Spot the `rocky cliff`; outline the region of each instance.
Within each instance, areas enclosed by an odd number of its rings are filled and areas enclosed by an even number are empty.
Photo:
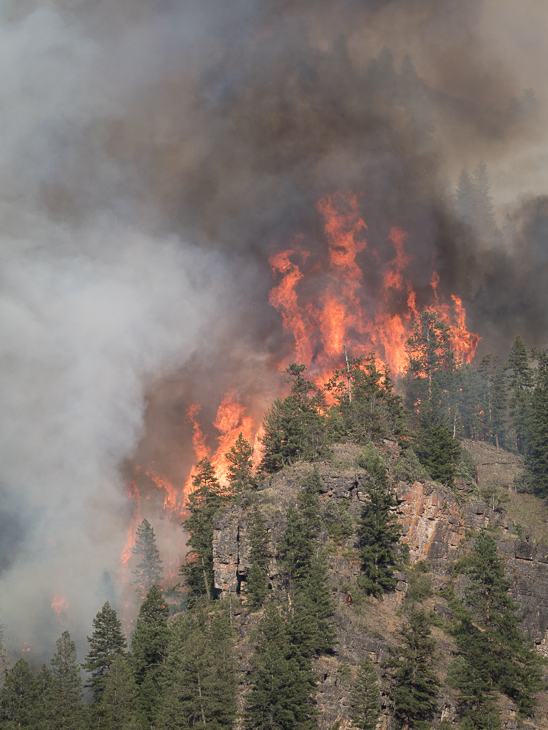
[[[401,624],[401,605],[404,601],[417,561],[428,563],[434,590],[428,604],[442,616],[451,614],[447,603],[439,594],[445,588],[462,589],[462,579],[456,580],[450,574],[451,563],[469,550],[475,530],[488,526],[497,539],[506,572],[512,583],[513,596],[526,613],[523,625],[540,652],[548,654],[548,546],[529,537],[519,538],[513,534],[514,523],[503,509],[494,509],[471,494],[452,490],[430,482],[403,483],[395,481],[392,487],[398,503],[397,514],[403,533],[402,541],[409,549],[409,568],[399,573],[396,591],[380,601],[362,596],[356,585],[359,574],[359,561],[354,537],[335,545],[325,529],[322,538],[328,548],[332,589],[340,607],[335,616],[339,641],[332,656],[317,658],[315,668],[320,679],[316,700],[320,712],[319,727],[327,729],[337,722],[346,727],[353,668],[366,653],[377,663],[386,657],[386,647],[395,641],[393,635]],[[245,583],[250,566],[247,523],[254,503],[266,518],[272,554],[285,528],[285,514],[290,503],[296,499],[302,477],[314,467],[308,464],[301,464],[266,479],[258,490],[218,517],[214,537],[215,586],[221,595],[242,599],[234,617],[240,636],[238,652],[242,673],[243,689],[251,650],[249,635],[260,616],[245,609]],[[364,504],[367,473],[355,465],[359,447],[334,447],[332,459],[316,465],[322,482],[320,497],[325,506],[330,501],[345,507],[349,514],[358,517]],[[491,484],[498,478],[497,486],[511,487],[520,462],[517,458],[481,445],[474,448],[479,487]],[[442,674],[454,651],[449,637],[440,629],[436,629],[440,652],[439,669]],[[441,697],[441,717],[453,717],[454,697],[446,690]],[[529,727],[547,727],[548,709],[541,706],[535,721]],[[399,456],[396,444],[385,441],[384,450],[388,464]],[[280,586],[277,565],[273,558],[269,573],[270,586],[275,590]],[[506,708],[506,728],[516,727],[512,705]]]

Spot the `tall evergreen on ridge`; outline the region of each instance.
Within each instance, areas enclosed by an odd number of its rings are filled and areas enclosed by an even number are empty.
[[[49,699],[51,714],[48,730],[81,730],[84,723],[85,708],[81,701],[84,693],[80,673],[80,669],[77,663],[77,653],[75,644],[68,631],[64,631],[56,643],[57,650],[51,660],[51,682],[49,690]]]
[[[141,730],[142,725],[137,722],[137,687],[128,661],[122,654],[117,654],[110,666],[109,671],[105,679],[101,700],[103,712],[100,727],[106,730]]]
[[[358,530],[359,544],[361,551],[361,567],[362,573],[358,582],[367,593],[377,597],[395,588],[397,582],[393,576],[397,561],[395,546],[399,541],[401,533],[393,510],[396,505],[394,497],[390,494],[388,478],[385,465],[373,444],[370,444],[359,458],[359,465],[366,469],[369,475],[367,490],[369,499],[364,505]]]
[[[352,689],[351,702],[350,717],[354,726],[360,730],[374,730],[377,726],[380,714],[380,691],[378,679],[376,671],[369,657],[365,656],[360,662],[357,671],[357,676]]]
[[[133,582],[140,600],[143,600],[150,588],[155,584],[161,582],[163,575],[163,568],[156,542],[154,531],[147,519],[145,518],[137,529],[135,544],[132,551],[139,561],[133,573],[136,576]]]
[[[257,480],[253,473],[253,449],[249,443],[240,432],[236,441],[225,455],[229,464],[227,474],[228,481],[234,494],[239,494],[247,490],[257,487]]]
[[[214,596],[213,555],[213,520],[216,513],[231,501],[231,494],[222,488],[216,477],[214,468],[209,459],[205,458],[198,462],[193,480],[194,491],[188,496],[188,505],[189,517],[182,523],[189,536],[187,545],[190,549],[186,561],[181,567],[181,572],[189,589],[190,605],[201,596],[206,596],[210,601]]]
[[[82,667],[90,676],[85,686],[91,689],[94,696],[91,711],[99,716],[103,714],[103,710],[101,701],[106,681],[110,668],[116,657],[124,654],[127,643],[123,634],[121,624],[114,609],[113,610],[107,601],[93,620],[93,632],[92,637],[88,637],[90,648]]]
[[[548,352],[534,349],[533,354],[537,362],[535,377],[535,385],[531,401],[531,409],[528,432],[529,438],[529,445],[526,463],[527,479],[535,494],[541,497],[548,497]]]
[[[394,702],[396,716],[407,728],[430,727],[422,724],[429,719],[437,707],[437,697],[440,681],[432,666],[435,657],[436,643],[431,636],[431,623],[427,610],[421,609],[411,609],[408,621],[399,633],[401,641],[400,646],[388,648],[392,658],[384,663],[391,673],[393,683],[391,696]]]
[[[5,730],[36,730],[40,719],[40,685],[31,670],[27,662],[23,659],[19,659],[10,670],[2,689],[0,704],[0,726]]]
[[[314,717],[317,713],[310,701],[310,695],[314,685],[315,676],[309,671],[303,670],[295,657],[291,655],[291,647],[284,618],[279,608],[273,603],[268,603],[258,627],[258,639],[251,660],[251,690],[246,699],[246,708],[244,719],[246,730],[312,730],[317,726]]]
[[[529,428],[531,413],[531,403],[533,384],[533,372],[530,366],[526,346],[518,335],[513,342],[505,368],[507,375],[510,394],[509,405],[509,412],[512,419],[516,445],[520,454],[527,456]]]
[[[260,467],[263,472],[272,473],[301,459],[314,460],[324,453],[327,438],[325,412],[325,399],[322,389],[317,387],[303,376],[306,366],[293,363],[285,371],[289,376],[287,382],[291,382],[291,391],[289,396],[282,400],[278,398],[266,412],[263,421],[264,434],[261,440],[263,447],[263,456]]]
[[[452,682],[460,691],[463,716],[470,719],[470,727],[489,728],[494,713],[492,698],[495,691],[500,691],[516,703],[521,716],[531,715],[537,703],[534,695],[541,687],[540,659],[519,629],[522,618],[518,606],[509,595],[510,582],[504,575],[502,561],[497,552],[497,546],[493,537],[482,530],[476,538],[470,561],[462,570],[471,583],[465,588],[464,604],[455,605],[458,622],[453,633],[464,661],[459,662],[458,671],[451,672]]]
[[[267,574],[271,556],[269,544],[269,537],[266,527],[266,521],[256,504],[253,509],[248,529],[248,539],[250,546],[250,555],[252,563],[250,571],[246,583],[248,600],[252,608],[257,609],[261,607],[267,594]]]
[[[138,690],[138,710],[140,721],[152,724],[158,710],[160,699],[160,691],[168,655],[169,631],[167,621],[169,614],[169,609],[158,586],[153,584],[140,608],[131,642],[131,663]]]

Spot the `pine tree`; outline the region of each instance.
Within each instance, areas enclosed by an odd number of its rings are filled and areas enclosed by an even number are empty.
[[[187,556],[187,562],[181,566],[181,572],[189,589],[190,605],[200,596],[206,596],[209,601],[214,595],[213,554],[213,536],[214,532],[213,519],[217,512],[224,506],[230,503],[230,494],[223,489],[216,478],[214,468],[208,458],[204,458],[196,465],[196,473],[193,479],[194,490],[188,497],[188,510],[191,516],[182,523],[189,535],[187,543],[191,550]]]
[[[84,716],[84,707],[81,701],[84,693],[79,667],[77,663],[77,653],[75,644],[68,631],[64,631],[56,643],[57,650],[51,659],[52,671],[51,675],[50,698],[51,717],[50,724],[51,730],[81,730]]]
[[[465,589],[464,604],[457,613],[459,621],[455,630],[456,641],[467,665],[466,672],[461,672],[461,697],[465,716],[475,718],[490,700],[494,690],[498,690],[514,701],[521,715],[530,715],[537,703],[533,695],[540,687],[539,659],[518,628],[522,618],[519,613],[519,607],[508,594],[510,583],[504,576],[502,561],[498,555],[495,539],[482,530],[476,539],[469,564],[463,571],[471,582]]]
[[[140,730],[141,726],[137,722],[136,706],[137,702],[137,690],[134,678],[128,660],[119,652],[110,665],[109,671],[105,678],[103,689],[100,700],[103,712],[100,727],[106,730]]]
[[[291,656],[291,646],[288,639],[286,624],[279,608],[272,603],[268,603],[265,609],[265,614],[258,627],[258,640],[251,659],[252,669],[250,677],[252,686],[247,699],[245,717],[245,730],[312,730],[317,726],[313,719],[316,712],[310,702],[310,696],[315,679],[311,672],[301,669],[296,658]]]
[[[40,685],[25,660],[19,659],[10,670],[2,689],[0,704],[0,726],[6,730],[17,730],[25,728],[35,730],[39,722],[40,710],[39,706],[40,698]]]
[[[428,613],[423,609],[411,609],[408,621],[399,633],[401,641],[400,646],[388,648],[392,658],[385,663],[392,677],[393,686],[391,696],[394,703],[395,715],[407,727],[412,727],[429,718],[437,708],[437,696],[440,682],[432,666],[435,657],[436,643],[431,637],[431,623]]]
[[[329,412],[328,427],[336,441],[344,441],[349,438],[356,443],[366,443],[372,440],[403,435],[405,428],[405,412],[401,397],[395,394],[393,382],[390,377],[388,368],[379,369],[375,354],[373,353],[368,357],[347,357],[347,368],[334,371],[325,388],[334,396],[336,404]]]
[[[253,449],[241,432],[235,443],[230,450],[225,456],[229,464],[227,475],[231,488],[234,494],[240,494],[249,489],[254,489],[257,485],[257,480],[253,473]]]
[[[541,497],[548,497],[548,353],[534,350],[534,355],[537,361],[537,366],[535,378],[535,387],[531,399],[530,418],[528,426],[528,441],[529,445],[526,463],[527,480],[534,493]]]
[[[452,485],[457,472],[460,453],[460,446],[458,442],[451,434],[444,422],[444,411],[441,400],[441,392],[436,380],[433,380],[431,391],[420,411],[419,424],[417,439],[414,449],[421,463],[428,471],[433,479],[443,484]]]
[[[374,730],[377,726],[380,715],[380,693],[379,684],[376,672],[372,663],[369,657],[364,657],[358,666],[357,675],[352,689],[351,702],[350,717],[354,726],[360,730]]]
[[[91,638],[87,637],[90,645],[90,649],[82,666],[91,676],[85,686],[92,690],[94,697],[94,701],[98,701],[103,690],[105,681],[111,666],[117,655],[123,655],[127,643],[123,634],[121,624],[114,610],[107,601],[93,620],[93,634]]]
[[[362,574],[358,582],[367,593],[379,597],[384,593],[395,588],[397,582],[393,576],[397,561],[395,549],[401,535],[394,511],[396,501],[388,490],[388,479],[385,466],[375,448],[371,443],[360,458],[360,465],[367,469],[369,476],[369,482],[367,488],[369,498],[363,508],[358,530],[359,542],[361,551]]]
[[[162,580],[163,574],[162,562],[160,556],[156,543],[154,531],[147,519],[144,519],[138,529],[136,535],[136,540],[135,545],[132,551],[140,561],[133,572],[136,577],[134,583],[140,600],[143,600],[152,585],[158,583]]]
[[[140,719],[144,722],[152,723],[158,710],[160,698],[160,690],[168,654],[169,632],[167,621],[169,614],[169,609],[158,586],[153,585],[141,605],[131,643],[131,661],[133,672],[138,689],[138,709]]]
[[[531,398],[533,386],[533,376],[524,342],[517,336],[512,346],[507,363],[504,367],[507,372],[509,389],[511,393],[509,403],[509,410],[515,435],[517,450],[523,455],[527,454],[528,445],[529,425],[531,414]]]
[[[414,321],[412,327],[412,336],[406,341],[406,349],[408,357],[407,374],[408,381],[413,379],[426,382],[428,396],[432,390],[432,379],[437,371],[451,372],[455,366],[455,355],[452,347],[449,327],[431,310],[424,310]]]
[[[262,606],[267,593],[267,578],[268,568],[271,556],[268,533],[266,529],[266,521],[256,504],[253,509],[252,516],[249,522],[248,535],[248,539],[250,547],[250,556],[252,563],[250,571],[247,578],[246,584],[248,600],[251,607],[257,609]]]
[[[52,730],[54,707],[54,703],[52,690],[53,680],[53,673],[44,663],[36,677],[38,685],[39,702],[38,703],[38,718],[36,727],[40,730]]]
[[[230,625],[225,611],[218,613],[209,620],[202,616],[197,620],[175,628],[179,635],[170,654],[168,674],[162,707],[158,718],[157,727],[161,730],[174,730],[191,728],[195,726],[222,729],[232,727],[236,716],[236,671]]]
[[[323,391],[303,377],[306,366],[293,363],[285,371],[290,376],[287,382],[291,382],[291,394],[283,400],[277,399],[267,411],[263,420],[264,433],[261,441],[263,445],[263,456],[260,467],[261,471],[268,473],[274,472],[301,459],[313,461],[324,453],[327,437],[325,412],[326,408]]]

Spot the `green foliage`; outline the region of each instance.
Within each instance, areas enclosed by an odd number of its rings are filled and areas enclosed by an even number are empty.
[[[330,538],[338,545],[342,544],[345,540],[349,538],[354,534],[355,526],[354,521],[348,510],[348,504],[337,502],[333,499],[329,499],[324,507],[322,515],[322,520],[328,531]]]
[[[408,569],[409,582],[409,586],[405,596],[405,600],[406,604],[413,604],[416,602],[421,603],[432,595],[432,579],[425,571],[421,569],[421,563],[415,565],[413,569]]]
[[[328,427],[336,440],[343,441],[349,439],[356,443],[365,443],[373,439],[400,436],[405,430],[405,412],[401,397],[395,394],[393,383],[390,377],[388,368],[379,369],[375,354],[373,353],[368,357],[348,357],[347,369],[335,370],[325,388],[334,396],[336,404],[330,409]]]
[[[526,531],[526,529],[524,525],[520,523],[515,523],[513,526],[513,532],[520,538],[521,538],[525,537]]]
[[[487,485],[479,490],[480,498],[484,501],[494,510],[502,507],[510,501],[509,495],[506,490],[497,488],[495,485]]]
[[[317,726],[314,717],[317,713],[311,704],[310,697],[315,678],[309,668],[302,668],[297,659],[293,655],[286,622],[279,608],[274,603],[268,603],[257,631],[257,641],[251,660],[251,690],[247,698],[244,720],[246,730],[312,730]]]
[[[407,373],[408,385],[408,398],[411,397],[410,405],[416,412],[416,395],[422,395],[423,403],[425,393],[430,397],[434,375],[440,371],[451,372],[455,367],[455,355],[452,347],[449,327],[431,310],[424,310],[414,321],[412,327],[412,334],[405,344],[408,357]],[[415,387],[410,387],[414,380]],[[420,387],[424,382],[425,388]]]
[[[461,478],[469,485],[475,484],[476,480],[476,469],[474,459],[470,451],[466,447],[461,446],[459,459],[457,465],[457,476]]]
[[[151,586],[162,581],[163,573],[162,563],[155,539],[154,530],[146,518],[137,529],[135,545],[132,551],[140,561],[133,572],[135,576],[134,584],[140,600],[143,600]]]
[[[194,491],[188,496],[188,510],[190,515],[183,524],[189,536],[187,543],[190,549],[186,562],[181,567],[181,572],[189,589],[189,605],[192,606],[195,600],[201,596],[206,596],[209,601],[214,597],[213,550],[214,517],[222,508],[231,502],[232,495],[221,487],[215,475],[215,471],[209,459],[205,458],[198,462],[193,480]]]
[[[137,687],[128,661],[122,654],[118,653],[113,660],[105,679],[100,701],[102,713],[100,727],[106,730],[140,730],[140,726],[137,722],[136,706],[137,702]]]
[[[138,703],[139,719],[144,722],[152,723],[158,710],[160,690],[168,654],[169,632],[167,621],[169,614],[169,609],[158,586],[154,585],[150,590],[140,608],[131,642],[131,661],[133,672],[138,689]]]
[[[396,548],[401,533],[394,512],[396,501],[387,490],[388,480],[385,464],[372,444],[360,455],[360,465],[367,469],[369,475],[368,492],[368,500],[363,508],[358,530],[362,572],[359,581],[360,586],[369,594],[377,596],[395,588],[396,581],[393,575],[397,563]]]
[[[250,554],[252,562],[251,568],[246,582],[247,594],[249,603],[252,608],[257,609],[262,606],[266,597],[268,591],[267,586],[267,580],[268,568],[271,557],[269,542],[269,536],[266,527],[266,522],[259,508],[255,505],[252,512],[252,516],[249,522],[248,533],[248,538],[250,546]]]
[[[257,484],[257,480],[253,473],[253,449],[241,432],[235,443],[230,450],[225,456],[229,464],[227,473],[227,477],[232,491],[235,495],[243,493],[247,490],[256,488]]]
[[[84,716],[84,707],[81,701],[84,693],[78,664],[76,647],[68,631],[64,631],[61,636],[56,642],[57,649],[50,662],[52,666],[51,679],[48,690],[51,715],[49,726],[52,730],[81,730]]]
[[[82,666],[87,673],[91,676],[85,686],[92,690],[95,702],[99,698],[104,688],[105,680],[111,666],[117,656],[123,654],[127,644],[123,634],[121,624],[114,610],[107,601],[93,620],[93,636],[88,638],[90,649]]]
[[[352,688],[350,717],[355,727],[361,730],[373,730],[376,728],[380,714],[380,693],[377,675],[372,663],[369,657],[364,657],[361,661],[358,667],[356,680]]]
[[[399,646],[389,648],[391,659],[384,663],[392,678],[392,697],[397,718],[411,728],[421,727],[417,724],[430,718],[437,707],[437,694],[440,683],[432,665],[435,657],[436,643],[431,637],[431,621],[428,613],[423,609],[413,609],[410,613],[408,621],[399,633],[401,642]]]
[[[428,480],[430,475],[420,462],[413,449],[407,447],[401,454],[395,463],[393,469],[394,476],[398,479],[412,484],[416,481],[421,481]]]
[[[534,493],[542,498],[548,496],[548,353],[535,350],[534,354],[537,361],[537,368],[535,378],[535,387],[531,398],[527,433],[528,439],[528,445],[526,467],[528,474],[528,481]]]
[[[322,390],[317,388],[312,382],[305,379],[302,374],[306,370],[306,366],[293,363],[286,369],[291,383],[291,394],[283,400],[277,399],[267,411],[263,420],[264,433],[262,438],[263,456],[260,467],[263,472],[270,473],[301,460],[313,461],[324,454],[327,441],[326,420],[324,415],[325,409],[325,399]]]
[[[532,407],[533,371],[529,363],[526,346],[518,335],[511,348],[508,360],[505,366],[507,373],[509,392],[510,390],[509,408],[517,449],[523,455],[527,455],[530,423]]]
[[[35,677],[26,661],[20,658],[10,670],[2,688],[0,703],[0,726],[6,730],[17,730],[26,728],[33,730],[37,727],[40,717],[40,683]]]
[[[510,583],[504,576],[502,562],[498,554],[495,540],[482,529],[476,539],[469,562],[461,570],[469,578],[470,584],[466,587],[464,603],[457,612],[458,619],[454,634],[465,662],[456,666],[452,681],[460,691],[462,711],[465,718],[475,719],[486,712],[486,722],[491,722],[493,692],[498,690],[514,701],[521,715],[530,715],[536,704],[534,694],[541,686],[541,676],[538,657],[518,628],[521,618],[517,605],[508,594]]]
[[[164,695],[156,726],[160,730],[174,730],[203,727],[219,730],[232,727],[236,716],[236,670],[230,626],[226,611],[221,610],[209,616],[185,617],[177,620],[172,630],[166,674]]]

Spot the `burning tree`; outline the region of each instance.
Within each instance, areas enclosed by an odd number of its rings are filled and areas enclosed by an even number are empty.
[[[153,528],[145,517],[137,531],[135,545],[132,551],[138,558],[139,562],[133,572],[136,577],[134,581],[135,587],[140,599],[143,600],[150,589],[153,585],[159,583],[163,577],[163,568],[156,542]]]

